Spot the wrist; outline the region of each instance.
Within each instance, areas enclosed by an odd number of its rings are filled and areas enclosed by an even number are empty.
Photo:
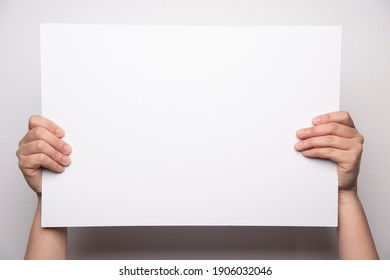
[[[357,202],[359,202],[359,199],[357,191],[357,187],[355,185],[355,187],[345,190],[339,190],[338,194],[339,198],[338,197],[339,205],[347,205],[354,204]]]

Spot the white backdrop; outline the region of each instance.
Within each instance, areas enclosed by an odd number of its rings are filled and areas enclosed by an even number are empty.
[[[0,0],[0,169],[0,259],[19,259],[23,257],[36,201],[35,196],[28,188],[18,168],[15,153],[18,142],[27,130],[27,121],[30,114],[40,114],[40,87],[39,24],[43,22],[136,24],[234,24],[257,25],[267,24],[286,25],[343,25],[341,89],[341,108],[351,113],[357,126],[366,139],[359,185],[359,193],[367,214],[380,256],[390,260],[389,185],[390,130],[386,122],[390,117],[388,106],[390,99],[390,0],[331,0],[327,1],[315,0],[270,0],[266,1],[244,0],[198,0],[186,1],[172,0],[168,1],[156,0],[57,0]],[[187,259],[191,258],[208,259],[338,259],[335,229],[313,228],[178,227],[143,227],[139,228],[125,228],[71,229],[69,233],[69,247],[70,259],[107,259],[111,258],[144,259]]]

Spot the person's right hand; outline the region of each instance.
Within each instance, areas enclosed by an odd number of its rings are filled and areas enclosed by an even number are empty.
[[[19,143],[19,148],[16,153],[19,160],[19,167],[23,174],[29,186],[38,194],[40,194],[42,190],[42,168],[48,169],[54,172],[60,173],[64,171],[65,167],[69,165],[71,160],[69,156],[71,152],[71,146],[60,139],[64,136],[64,130],[52,121],[44,117],[37,115],[32,115],[29,120],[29,130]]]

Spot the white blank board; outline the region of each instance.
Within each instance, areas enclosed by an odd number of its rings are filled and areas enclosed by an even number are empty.
[[[194,226],[333,226],[337,225],[337,177],[335,164],[325,160],[306,158],[294,149],[296,129],[311,126],[312,116],[339,109],[339,96],[341,27],[332,26],[147,26],[43,24],[41,28],[42,114],[61,125],[67,131],[64,140],[72,145],[72,163],[63,174],[43,173],[43,204],[42,225],[46,227],[67,226],[163,226],[167,225]]]

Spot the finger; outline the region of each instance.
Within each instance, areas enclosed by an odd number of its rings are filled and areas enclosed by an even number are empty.
[[[64,166],[63,166],[48,156],[42,153],[38,153],[40,154],[34,154],[27,156],[21,156],[19,162],[19,167],[20,165],[22,171],[25,173],[29,170],[36,170],[40,168],[41,167],[51,170],[51,171],[59,173],[64,171]]]
[[[355,128],[354,122],[348,112],[340,111],[336,111],[338,112],[334,112],[321,115],[314,117],[312,121],[315,126],[328,123],[334,122],[346,125],[350,127]]]
[[[357,136],[360,135],[355,128],[353,128],[349,126],[334,122],[330,122],[332,123],[328,123],[298,130],[296,134],[298,138],[303,139],[305,139],[313,137],[329,135],[333,135],[346,138],[352,138]]]
[[[312,158],[316,158],[329,159],[337,163],[345,162],[350,156],[350,152],[348,151],[331,148],[327,147],[328,148],[315,148],[306,150],[301,153],[305,156]]]
[[[67,155],[71,153],[71,146],[51,133],[51,132],[46,129],[42,127],[35,127],[30,130],[20,142],[19,145],[20,146],[27,143],[39,140],[42,140],[46,142],[51,145],[54,149],[59,151]]]
[[[336,136],[332,135],[327,135],[325,136],[315,137],[300,141],[298,141],[295,145],[295,149],[298,151],[302,151],[314,148],[326,148],[326,147],[343,150],[349,150],[353,148],[356,144],[356,141],[351,139]]]
[[[36,140],[25,144],[18,152],[18,156],[28,156],[34,154],[39,154],[41,153],[46,155],[57,162],[58,163],[64,166],[68,166],[70,164],[71,158],[68,156],[55,149],[50,145],[46,142],[42,140]]]
[[[29,120],[29,130],[30,130],[37,127],[42,127],[49,131],[53,134],[60,138],[64,136],[64,130],[58,125],[52,121],[42,116],[38,115],[32,115]]]

